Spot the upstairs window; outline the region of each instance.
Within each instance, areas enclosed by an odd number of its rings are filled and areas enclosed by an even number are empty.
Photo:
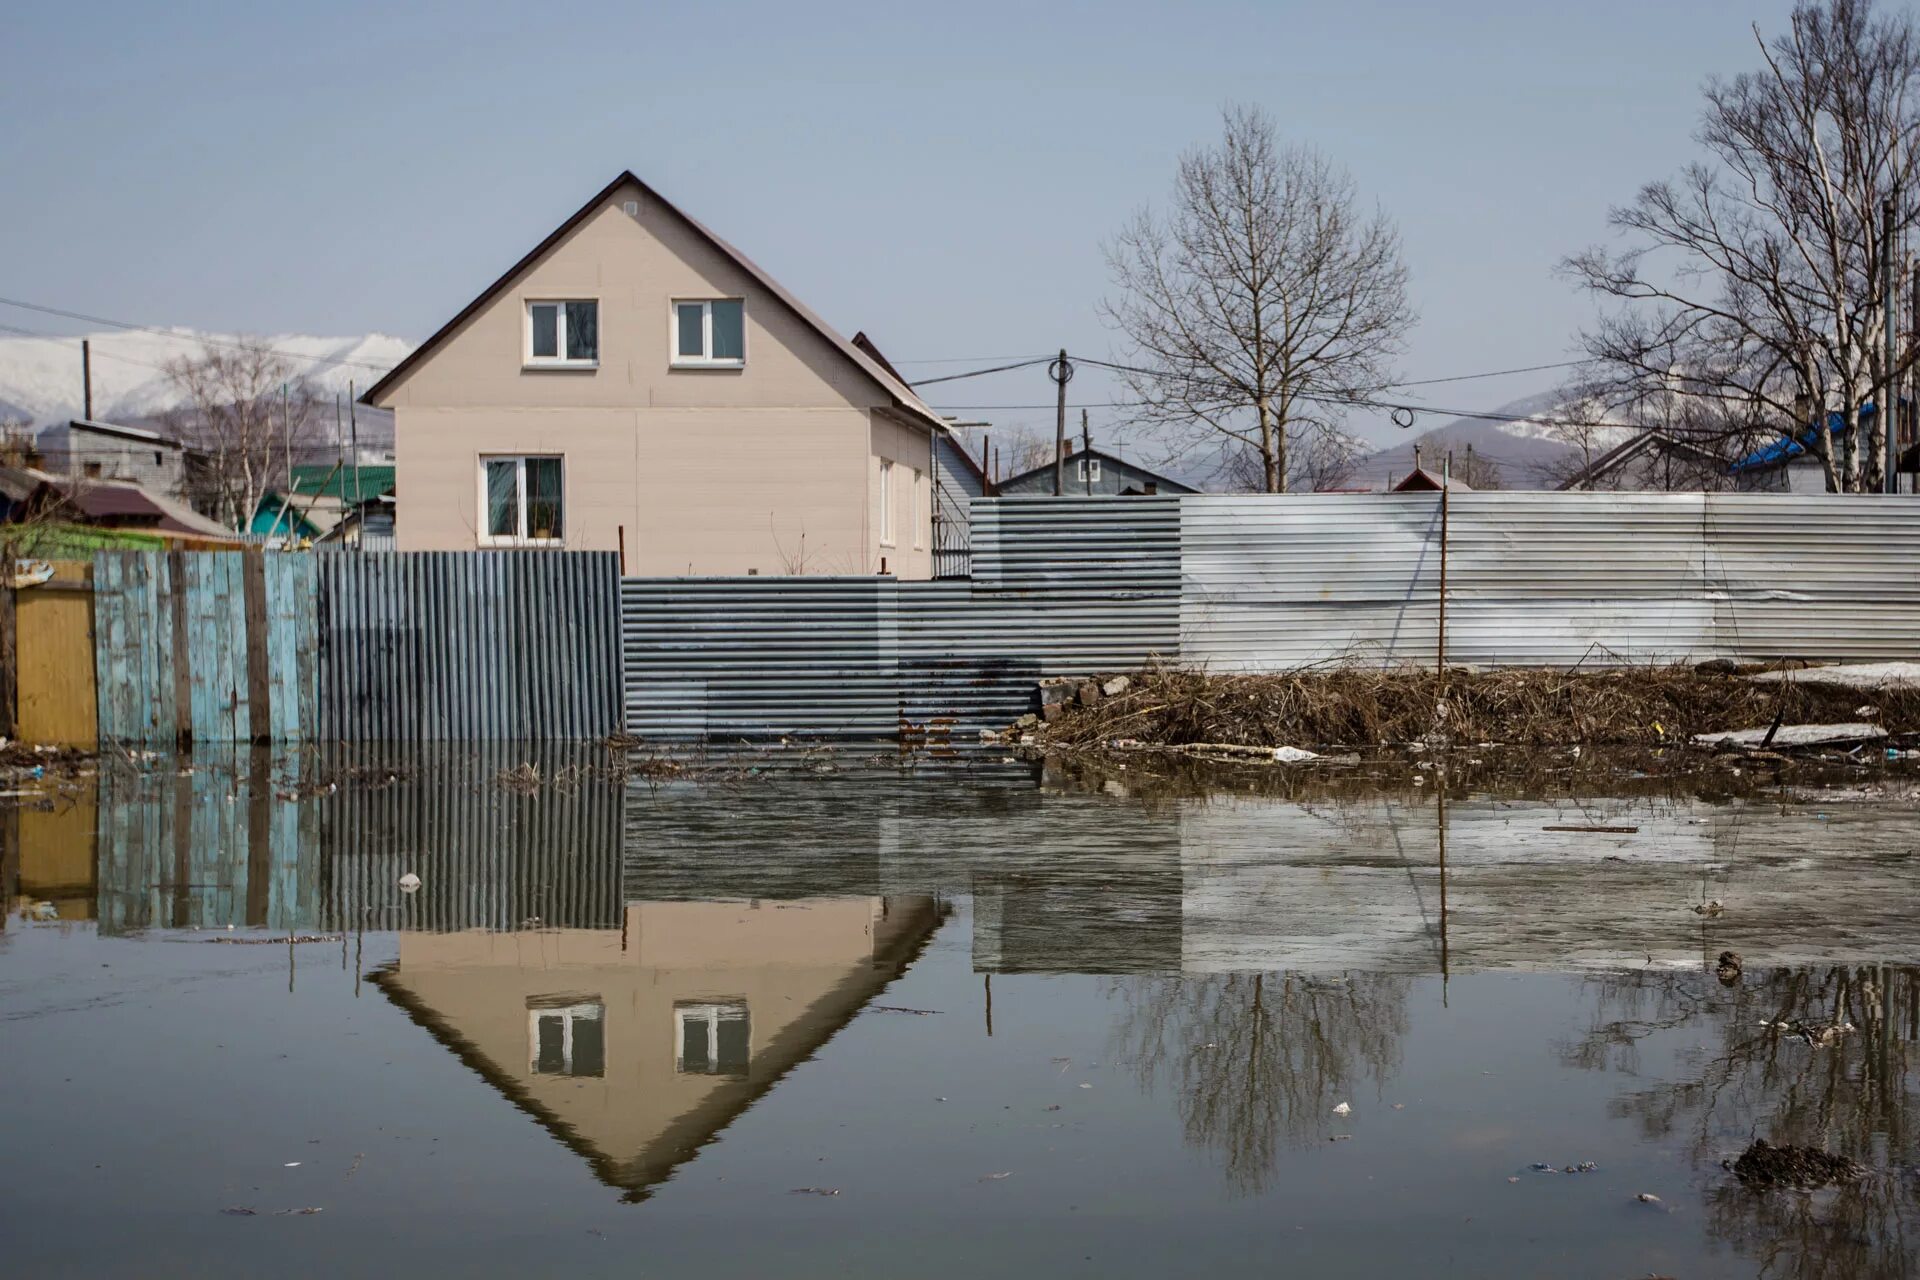
[[[683,366],[740,367],[745,360],[744,301],[737,299],[681,300],[673,303],[673,364]]]
[[[511,546],[562,542],[564,535],[563,516],[562,457],[552,456],[488,456],[481,459],[482,546]]]
[[[605,1059],[604,1004],[596,998],[590,1001],[563,1004],[539,999],[529,1001],[529,1055],[533,1074],[581,1077],[604,1076]]]
[[[531,366],[574,367],[590,368],[598,364],[598,309],[596,300],[542,300],[527,302],[527,343],[525,363]]]
[[[747,1075],[751,1057],[750,1013],[745,1000],[677,1002],[675,1008],[676,1038],[675,1070],[682,1074],[741,1076]]]
[[[1098,482],[1101,477],[1101,467],[1100,460],[1082,458],[1078,463],[1078,478],[1082,481],[1089,481]]]

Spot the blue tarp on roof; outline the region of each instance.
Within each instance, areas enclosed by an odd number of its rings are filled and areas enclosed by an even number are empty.
[[[1769,468],[1787,463],[1808,453],[1805,441],[1810,440],[1817,429],[1816,424],[1810,423],[1795,437],[1775,441],[1737,461],[1729,467],[1729,475]],[[1827,430],[1834,437],[1844,436],[1850,428],[1845,415],[1836,411],[1827,415]],[[1864,422],[1872,418],[1877,410],[1872,401],[1861,405],[1860,418]]]

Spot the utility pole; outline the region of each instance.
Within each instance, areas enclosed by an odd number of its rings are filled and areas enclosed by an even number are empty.
[[[1896,356],[1895,253],[1895,209],[1898,193],[1896,186],[1895,196],[1883,202],[1882,286],[1883,294],[1885,372],[1879,409],[1879,417],[1883,439],[1883,493],[1898,493],[1896,443],[1898,412],[1898,382],[1894,374]]]
[[[1910,310],[1906,344],[1911,349],[1920,337],[1920,264],[1910,252],[1906,260],[1908,299]],[[1910,404],[1907,418],[1920,425],[1920,371],[1910,368],[1908,372],[1909,398]],[[1915,460],[1914,478],[1909,482],[1909,492],[1920,496],[1920,430],[1912,431]],[[1897,480],[1894,492],[1898,492]]]
[[[1093,485],[1090,454],[1090,433],[1088,425],[1088,410],[1083,407],[1082,412],[1082,463],[1086,470],[1086,480],[1085,491],[1087,496],[1091,496],[1093,492]]]
[[[93,401],[91,379],[90,352],[90,340],[82,338],[81,345],[83,381],[83,419],[93,421]]]
[[[361,498],[360,454],[357,441],[357,427],[356,400],[354,383],[350,380],[349,384],[348,399],[349,426],[351,436],[353,488],[354,498],[356,504]],[[357,546],[364,550],[364,541]]]
[[[1053,492],[1056,497],[1063,495],[1065,443],[1066,387],[1073,374],[1073,368],[1068,359],[1066,349],[1061,348],[1057,360],[1049,365],[1048,374],[1057,383],[1056,451]]]
[[[1436,671],[1444,679],[1446,667],[1446,617],[1448,550],[1448,524],[1452,454],[1449,449],[1443,463],[1440,511],[1440,540],[1436,664]]]

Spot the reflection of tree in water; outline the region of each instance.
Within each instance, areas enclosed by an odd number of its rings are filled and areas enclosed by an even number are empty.
[[[1914,1065],[1920,1033],[1920,969],[1828,967],[1749,972],[1730,989],[1703,973],[1630,973],[1595,980],[1595,1021],[1584,1037],[1563,1049],[1565,1061],[1587,1069],[1640,1070],[1640,1042],[1661,1031],[1690,1026],[1718,1041],[1678,1062],[1677,1078],[1632,1089],[1614,1100],[1614,1114],[1635,1120],[1650,1139],[1683,1141],[1704,1181],[1710,1231],[1760,1263],[1765,1276],[1897,1277],[1914,1272],[1917,1241],[1909,1241],[1909,1225],[1920,1220],[1920,1188],[1913,1175],[1912,1123],[1920,1098]],[[1813,1193],[1785,1190],[1751,1192],[1718,1166],[1757,1136],[1776,1144],[1809,1145],[1849,1156],[1882,1173],[1854,1185]],[[1762,1027],[1762,1020],[1820,1026],[1849,1021],[1855,1029],[1829,1048],[1813,1048],[1803,1038]]]
[[[1171,1088],[1176,1093],[1187,1142],[1221,1156],[1230,1184],[1243,1193],[1259,1193],[1272,1170],[1279,1145],[1327,1141],[1334,1106],[1363,1078],[1378,1086],[1398,1067],[1400,1038],[1406,1030],[1407,977],[1378,974],[1312,976],[1296,973],[1234,973],[1199,975],[1155,975],[1115,980],[1109,991],[1126,1005],[1110,1053],[1133,1067],[1144,1089]]]

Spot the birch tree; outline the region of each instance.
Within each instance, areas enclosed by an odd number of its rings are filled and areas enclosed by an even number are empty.
[[[1863,431],[1861,410],[1913,361],[1911,342],[1886,367],[1883,272],[1914,221],[1916,132],[1920,130],[1920,38],[1911,15],[1877,16],[1870,0],[1827,0],[1797,7],[1785,32],[1769,40],[1755,27],[1758,67],[1727,80],[1709,80],[1698,139],[1707,156],[1669,179],[1650,183],[1608,218],[1627,243],[1616,251],[1593,247],[1564,261],[1563,269],[1582,289],[1622,305],[1582,338],[1594,366],[1590,385],[1616,406],[1670,395],[1712,410],[1681,414],[1710,445],[1753,435],[1797,438],[1820,463],[1830,492],[1880,490],[1886,414],[1874,414]],[[1893,235],[1882,225],[1891,200]],[[1830,430],[1829,415],[1838,415],[1844,431]]]
[[[261,340],[246,339],[217,346],[207,344],[199,355],[169,360],[164,371],[184,403],[169,416],[175,432],[205,459],[194,483],[196,503],[233,528],[244,528],[269,490],[286,482],[294,459],[318,441],[317,399],[290,359]]]
[[[1331,431],[1349,406],[1383,390],[1413,320],[1397,231],[1383,212],[1362,210],[1350,175],[1310,146],[1278,144],[1270,118],[1256,108],[1234,106],[1224,111],[1221,141],[1182,156],[1170,204],[1163,214],[1143,208],[1104,248],[1116,295],[1103,304],[1104,314],[1132,347],[1132,369],[1123,375],[1142,405],[1138,417],[1193,445],[1238,446],[1258,455],[1260,488],[1279,493],[1289,485],[1289,441],[1307,431]]]

